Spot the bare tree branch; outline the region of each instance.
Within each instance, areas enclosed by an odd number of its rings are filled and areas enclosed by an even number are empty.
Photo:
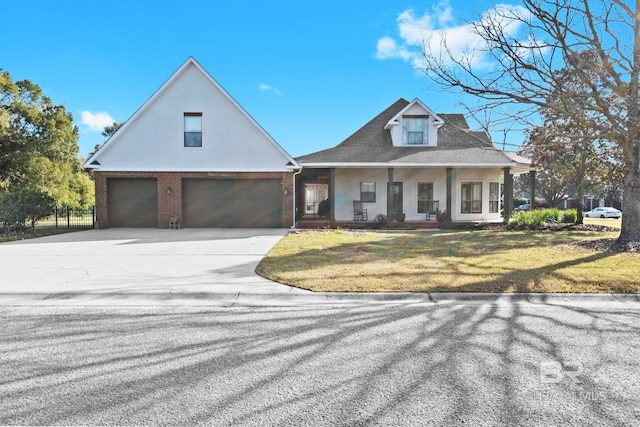
[[[483,101],[493,117],[500,113],[520,123],[531,124],[533,110],[587,130],[582,134],[594,136],[593,146],[600,144],[596,139],[604,140],[621,153],[617,156],[623,159],[625,210],[620,238],[621,242],[640,241],[640,0],[522,0],[522,7],[500,5],[466,25],[479,41],[475,48],[461,54],[449,46],[444,33],[438,46],[427,40],[419,47],[423,60],[416,66],[443,88],[469,94]],[[562,132],[572,133],[571,126],[563,126]],[[527,112],[520,116],[513,110]],[[594,149],[593,155],[604,155]],[[569,80],[575,87],[565,86]]]

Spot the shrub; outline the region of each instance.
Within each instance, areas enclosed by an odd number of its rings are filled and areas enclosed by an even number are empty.
[[[562,216],[561,214],[560,222],[565,223],[575,224],[577,221],[577,210],[575,209],[567,209],[569,210],[562,211]]]
[[[555,223],[560,222],[561,213],[558,208],[546,208],[548,209],[537,210],[533,211],[534,215],[539,215],[542,223]]]
[[[374,219],[378,226],[380,228],[384,227],[387,223],[388,219],[386,215],[382,214],[378,214]]]
[[[44,218],[55,212],[55,203],[53,199],[45,193],[36,190],[26,189],[20,189],[13,192],[3,194],[0,198],[0,222],[13,227],[25,227],[28,220],[30,223],[30,227],[33,229],[37,220]]]
[[[532,228],[542,227],[547,224],[554,223],[575,223],[577,218],[577,212],[574,208],[563,212],[556,208],[550,208],[539,210],[518,212],[514,214],[511,223],[517,226],[522,226]]]
[[[512,223],[519,226],[534,227],[538,227],[544,225],[543,216],[537,213],[539,211],[528,212],[530,211],[519,211],[513,216]]]

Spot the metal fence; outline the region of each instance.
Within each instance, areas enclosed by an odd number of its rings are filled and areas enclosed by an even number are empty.
[[[90,229],[94,228],[95,220],[95,206],[87,209],[76,209],[67,207],[65,208],[56,208],[55,214],[45,220],[38,221],[37,226],[47,226],[45,225],[53,226],[57,229]]]
[[[39,230],[47,235],[51,232],[46,230],[75,230],[92,229],[95,225],[95,207],[84,209],[65,208],[57,208],[54,214],[37,221],[33,230],[29,221],[24,224],[19,224],[11,225],[0,221],[0,239],[8,237],[31,234],[34,231],[37,235]]]

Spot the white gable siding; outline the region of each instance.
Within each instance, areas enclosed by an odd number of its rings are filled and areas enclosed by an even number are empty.
[[[222,91],[193,63],[188,63],[186,67],[156,95],[143,109],[134,115],[134,120],[121,129],[111,144],[107,145],[96,157],[100,164],[99,170],[139,171],[285,171],[290,158]],[[183,148],[183,116],[184,112],[202,112],[203,148]]]

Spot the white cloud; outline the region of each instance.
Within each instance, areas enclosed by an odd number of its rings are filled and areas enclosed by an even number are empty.
[[[468,61],[473,66],[486,67],[490,66],[488,57],[483,52],[487,46],[485,41],[475,33],[472,23],[464,23],[456,25],[452,8],[447,0],[443,0],[432,7],[431,11],[417,17],[412,8],[402,12],[397,18],[399,41],[389,37],[384,37],[378,40],[375,58],[383,59],[400,58],[420,68],[421,58],[420,49],[424,48],[445,63],[449,61],[449,55],[458,60]],[[524,7],[505,4],[499,4],[482,14],[481,21],[490,19],[500,24],[508,35],[515,36],[522,27],[522,23],[512,18],[515,16],[528,17],[529,13]]]
[[[282,94],[281,93],[281,91],[277,88],[271,86],[267,84],[261,83],[259,85],[259,90],[262,92],[273,92],[278,95]]]
[[[378,40],[376,57],[379,59],[400,58],[406,61],[412,59],[415,54],[407,50],[406,47],[398,47],[394,39],[389,37],[385,37],[379,40]]]
[[[112,125],[115,119],[106,112],[99,112],[93,113],[89,111],[82,111],[81,114],[81,123],[87,126],[89,131],[96,132],[102,132],[106,126]]]

